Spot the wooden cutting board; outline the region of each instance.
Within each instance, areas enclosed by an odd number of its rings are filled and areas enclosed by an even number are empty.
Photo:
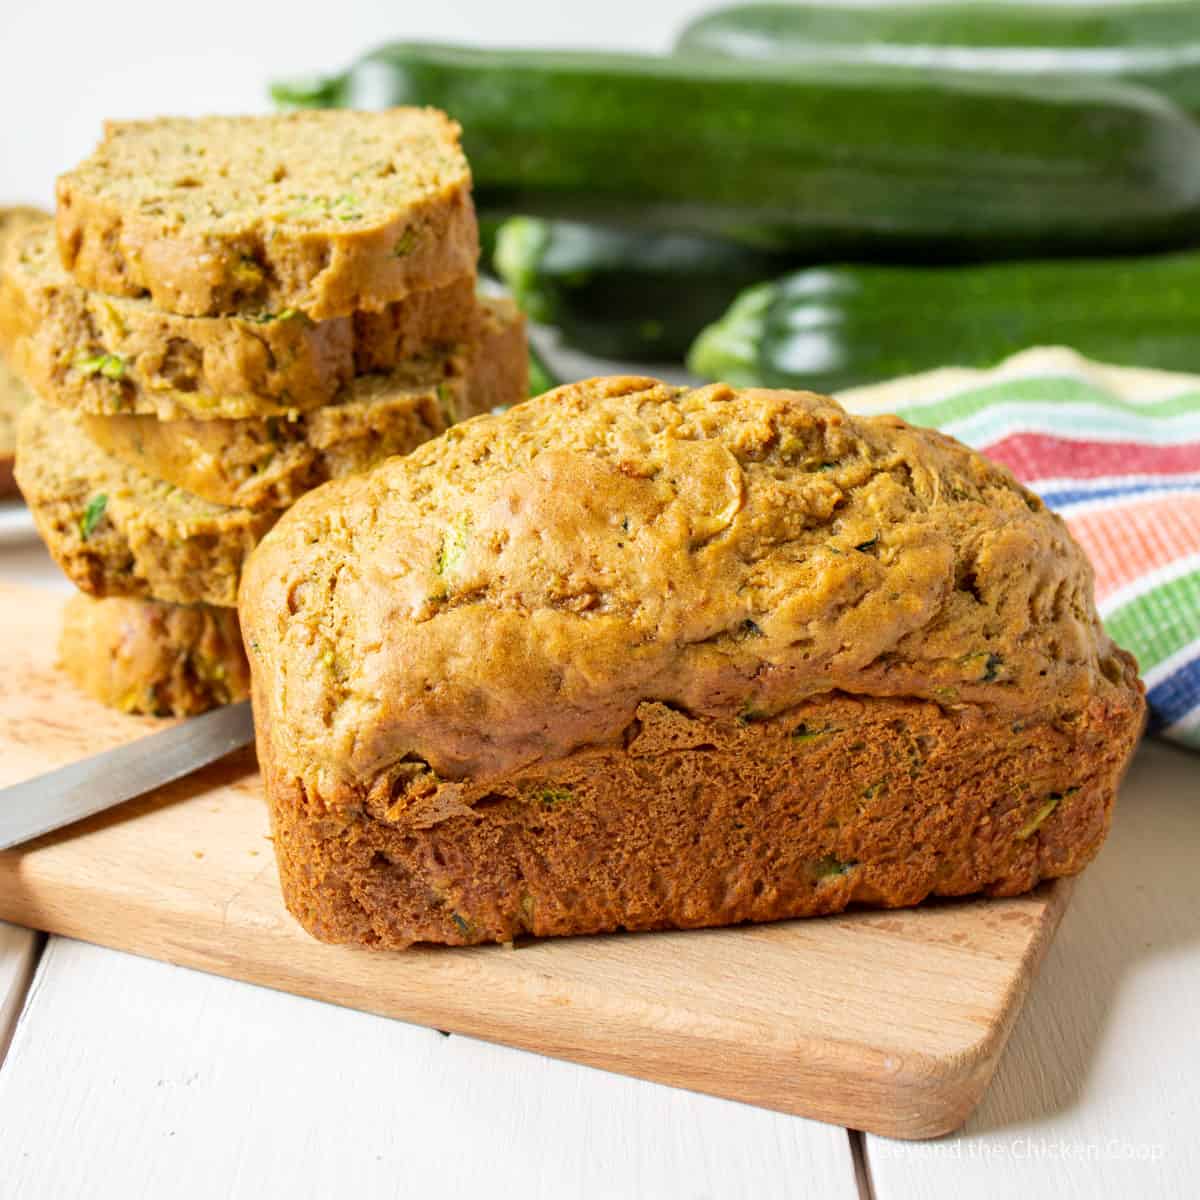
[[[1065,881],[1017,899],[936,903],[917,910],[871,912],[737,929],[559,939],[504,948],[417,949],[395,954],[327,946],[309,938],[285,911],[278,891],[267,817],[252,754],[245,751],[172,786],[0,856],[0,919],[353,1008],[471,1035],[639,1077],[904,1139],[936,1136],[960,1125],[983,1094],[1070,891]],[[79,696],[54,667],[61,600],[45,593],[0,586],[0,786],[162,728],[160,721],[122,716]]]

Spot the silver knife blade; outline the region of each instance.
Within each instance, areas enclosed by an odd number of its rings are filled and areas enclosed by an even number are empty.
[[[4,850],[124,802],[184,776],[254,741],[254,726],[248,699],[186,720],[173,727],[83,759],[0,790],[0,850]]]

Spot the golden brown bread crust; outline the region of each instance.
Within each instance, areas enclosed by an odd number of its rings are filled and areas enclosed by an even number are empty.
[[[235,609],[189,606],[120,597],[97,598],[79,593],[67,601],[59,647],[60,666],[81,690],[104,704],[125,712],[157,716],[190,716],[249,696],[249,673]]]
[[[44,228],[51,219],[49,215],[41,210],[29,207],[0,207],[0,292],[6,280],[7,264],[10,247],[32,229]],[[0,355],[7,356],[11,353],[11,343],[5,322],[0,319]]]
[[[40,535],[54,559],[79,589],[93,595],[156,598],[180,604],[235,605],[238,581],[246,556],[279,515],[275,510],[256,511],[213,504],[128,467],[96,446],[82,429],[79,415],[31,402],[18,423],[17,478]]]
[[[81,414],[32,402],[19,422],[17,477],[46,547],[75,585],[89,594],[158,598],[180,604],[235,605],[239,578],[246,557],[279,516],[278,507],[253,508],[214,502],[131,465],[99,446],[88,433]],[[259,480],[251,470],[253,438],[237,443],[228,427],[238,422],[195,422],[186,448],[211,455],[208,463],[159,458],[160,468],[170,461],[189,482],[237,489],[239,496],[260,501],[269,495],[290,500],[319,474],[334,476],[360,471],[429,435],[419,392],[389,391],[386,377],[375,377],[358,396],[358,404],[326,406],[296,423],[308,440],[291,440],[285,427],[269,438],[272,462]],[[494,371],[482,356],[456,388],[432,396],[438,422],[457,418],[457,404],[468,408],[499,386],[477,382]],[[490,306],[507,327],[506,339],[524,344],[524,324],[510,305]],[[174,438],[151,417],[145,435],[158,439],[164,452],[183,436]],[[524,369],[507,383],[518,398],[526,389]],[[87,514],[104,497],[94,522]],[[370,392],[383,387],[383,398]]]
[[[475,368],[469,372],[463,406],[452,413],[451,418],[455,422],[521,401],[529,395],[529,351],[524,317],[511,298],[494,296],[481,298],[481,318]]]
[[[898,908],[935,896],[1018,894],[1044,879],[1077,873],[1092,859],[1107,832],[1117,783],[1137,737],[1138,696],[1132,663],[1125,655],[1128,703],[1096,699],[1070,722],[1013,723],[977,704],[947,710],[931,702],[830,695],[759,722],[692,717],[658,704],[642,703],[621,744],[577,750],[565,758],[475,783],[439,783],[415,763],[401,787],[331,804],[272,763],[272,730],[259,727],[259,746],[284,897],[290,910],[311,934],[326,941],[398,949],[415,942],[462,944],[623,929],[687,928],[835,913],[856,902]]]
[[[212,502],[248,508],[282,508],[324,481],[364,470],[388,456],[407,453],[444,430],[452,423],[500,403],[516,403],[527,394],[527,353],[523,319],[509,301],[482,300],[484,340],[457,351],[412,362],[389,373],[357,376],[333,403],[286,420],[279,418],[161,421],[152,416],[83,416],[83,426],[92,440],[122,462]]]
[[[479,338],[480,315],[471,274],[437,288],[412,293],[382,310],[312,322],[297,310],[226,317],[188,317],[162,311],[146,300],[116,298],[83,289],[61,268],[48,219],[13,241],[7,250],[0,293],[0,328],[21,372],[46,403],[94,414],[149,414],[164,420],[292,415],[331,402],[356,374],[392,370],[414,356],[447,353],[457,344],[471,344]]]
[[[1095,612],[1090,568],[1062,522],[1006,472],[944,436],[890,418],[856,419],[825,398],[792,392],[678,389],[641,378],[583,382],[456,428],[408,456],[301,498],[251,556],[239,600],[250,655],[260,750],[289,905],[318,937],[380,945],[505,939],[526,928],[542,934],[717,923],[835,911],[854,898],[893,905],[973,890],[1008,892],[1081,867],[1101,843],[1116,784],[1141,726],[1144,704],[1131,660],[1110,643]],[[858,865],[818,893],[810,865],[828,856]],[[922,771],[902,773],[894,759],[914,738]],[[514,888],[533,897],[530,921]]]
[[[415,291],[438,287],[474,272],[479,241],[470,191],[470,173],[459,142],[460,126],[435,109],[397,108],[382,112],[310,111],[258,117],[167,118],[106,124],[104,139],[90,158],[58,179],[57,234],[63,264],[85,288],[120,296],[148,295],[160,309],[196,317],[297,308],[316,321],[381,308]]]

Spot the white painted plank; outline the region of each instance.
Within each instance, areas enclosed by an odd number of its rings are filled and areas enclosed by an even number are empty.
[[[989,1092],[963,1132],[929,1144],[866,1138],[868,1164],[877,1200],[959,1200],[966,1195],[1020,1195],[1023,1200],[1122,1197],[1152,1194],[1168,1198],[1194,1196],[1200,1169],[1200,1144],[1195,1135],[1200,1102],[1200,759],[1159,744],[1145,743],[1119,798],[1111,839],[1079,883]]]
[[[0,1129],[5,1147],[20,1147],[0,1169],[0,1197],[71,1196],[274,1197],[419,1196],[424,1200],[461,1196],[578,1197],[857,1198],[849,1140],[844,1130],[413,1027],[57,938],[49,941],[0,1082]]]
[[[0,921],[0,1065],[4,1061],[9,1042],[21,1011],[33,972],[39,941],[38,933]]]

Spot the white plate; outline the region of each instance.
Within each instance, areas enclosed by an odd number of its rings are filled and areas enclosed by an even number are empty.
[[[0,545],[27,543],[32,540],[36,540],[37,535],[30,512],[20,500],[2,500],[0,504]]]

